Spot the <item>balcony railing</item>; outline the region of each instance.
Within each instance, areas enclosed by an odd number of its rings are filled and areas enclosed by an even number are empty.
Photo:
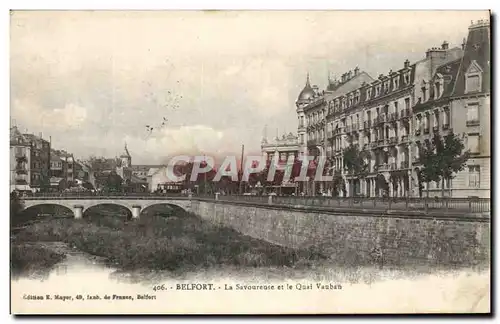
[[[400,116],[400,118],[407,118],[411,115],[410,114],[409,108],[406,108],[402,110]]]
[[[385,138],[386,139],[379,139],[377,142],[377,146],[385,146],[389,144],[389,139]]]
[[[479,121],[480,120],[467,120],[466,122],[466,126],[478,126],[480,124]]]
[[[307,141],[307,146],[313,146],[317,145],[318,141],[319,140],[313,139],[311,139]]]
[[[374,141],[370,143],[370,147],[373,149],[377,147],[378,145],[378,141]]]
[[[378,171],[389,171],[390,169],[390,168],[389,164],[387,164],[383,163],[385,164],[380,164],[378,167]]]
[[[385,115],[379,115],[381,116],[377,116],[376,120],[376,124],[380,124],[385,122],[386,120]]]
[[[394,163],[390,163],[390,169],[393,170],[393,171],[399,169],[397,167],[397,163],[393,162]]]
[[[393,137],[390,137],[389,142],[391,144],[397,144],[398,140],[399,139],[395,136],[391,136]]]
[[[400,165],[402,169],[407,169],[409,168],[409,164],[408,161],[401,161]]]
[[[369,121],[364,121],[363,124],[365,129],[369,128],[373,125],[372,124],[371,120],[367,120]]]

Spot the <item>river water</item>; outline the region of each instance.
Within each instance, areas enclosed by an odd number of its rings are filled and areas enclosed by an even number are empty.
[[[153,271],[147,270],[125,271],[106,263],[105,259],[79,250],[62,242],[32,242],[32,243],[65,255],[64,259],[55,265],[35,285],[33,278],[23,277],[12,280],[12,297],[28,293],[44,295],[48,291],[56,291],[61,293],[86,296],[88,294],[148,294],[157,296],[157,301],[147,304],[152,313],[157,313],[160,307],[165,307],[165,292],[154,291],[152,288],[163,283],[172,290],[180,283],[195,283],[210,282],[220,287],[216,298],[212,295],[201,295],[178,291],[169,291],[169,307],[189,312],[201,312],[201,308],[184,308],[197,299],[196,306],[211,305],[220,309],[219,313],[227,312],[229,307],[236,312],[250,313],[258,307],[261,313],[298,311],[309,312],[324,312],[324,309],[313,308],[327,300],[331,301],[328,311],[341,313],[358,312],[487,312],[490,308],[490,269],[435,270],[423,269],[398,269],[369,267],[347,268],[336,264],[331,260],[317,261],[307,268],[299,267],[259,267],[213,266],[209,268],[177,271]],[[287,282],[295,288],[286,294],[287,308],[275,303],[286,297],[278,294],[262,296],[254,292],[241,292],[237,295],[223,290],[227,284],[280,283]],[[340,285],[343,289],[336,291],[316,291],[305,287],[314,287],[318,283],[326,285]],[[113,310],[96,308],[96,313],[113,312]],[[115,311],[120,314],[125,306],[117,305]],[[48,310],[41,306],[38,312],[43,313]],[[233,304],[238,300],[247,300],[241,304]],[[35,310],[31,303],[29,310]],[[216,299],[218,305],[212,305]],[[82,311],[78,307],[75,312]]]

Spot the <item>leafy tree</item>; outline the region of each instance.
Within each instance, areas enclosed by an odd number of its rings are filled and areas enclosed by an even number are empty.
[[[93,190],[94,188],[94,186],[89,182],[87,181],[82,183],[82,187],[88,190]]]
[[[121,192],[122,190],[122,185],[123,181],[121,177],[114,171],[111,171],[107,177],[104,183],[104,187],[106,191],[115,192]]]
[[[345,190],[344,181],[340,171],[339,170],[335,170],[332,181],[333,185],[333,193],[332,193],[334,197],[338,197],[341,191]]]
[[[462,171],[465,167],[466,163],[470,156],[470,151],[464,151],[465,146],[461,137],[450,132],[449,134],[443,137],[442,137],[436,133],[431,141],[426,141],[424,145],[421,146],[420,153],[419,162],[422,166],[421,173],[421,180],[427,183],[427,188],[429,188],[429,183],[432,181],[442,183],[442,196],[444,196],[444,182],[453,179],[456,175],[456,173]],[[429,196],[429,190],[427,190],[427,196]]]
[[[20,198],[16,191],[12,191],[10,195],[10,212],[11,220],[17,216],[18,216],[22,209],[23,209],[23,205]]]
[[[343,160],[344,168],[350,175],[355,176],[359,179],[364,179],[368,175],[369,171],[369,165],[365,161],[366,155],[367,153],[359,150],[359,145],[350,144],[348,147],[344,148],[343,153]],[[350,189],[351,193],[350,194],[352,197],[353,189],[351,185]]]

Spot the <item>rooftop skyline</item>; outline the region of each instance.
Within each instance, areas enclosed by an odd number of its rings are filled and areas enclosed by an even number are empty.
[[[150,164],[165,163],[171,155],[205,153],[210,155],[241,154],[241,143],[249,154],[258,153],[265,124],[269,138],[296,131],[295,101],[306,82],[308,72],[311,84],[326,89],[329,73],[339,79],[342,74],[357,67],[372,77],[402,68],[406,58],[412,63],[424,58],[426,49],[440,46],[445,39],[451,47],[460,46],[472,20],[489,19],[487,11],[424,11],[408,12],[290,11],[220,12],[207,11],[83,12],[18,11],[11,14],[11,93],[11,117],[21,129],[37,134],[42,131],[45,138],[52,137],[52,146],[57,149],[64,149],[78,157],[93,155],[112,157],[122,153],[125,141],[135,164]]]

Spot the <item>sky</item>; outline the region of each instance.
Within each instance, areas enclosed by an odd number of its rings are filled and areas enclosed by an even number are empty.
[[[374,77],[402,68],[406,58],[413,62],[424,58],[427,48],[440,46],[446,39],[451,47],[460,45],[472,20],[489,19],[486,11],[182,11],[13,11],[10,18],[10,105],[11,123],[28,132],[50,137],[54,148],[67,150],[80,159],[93,155],[111,157],[121,154],[126,142],[134,164],[165,164],[171,156],[179,154],[204,154],[220,157],[230,154],[241,155],[241,145],[245,145],[245,154],[258,154],[265,125],[268,138],[297,130],[297,120],[295,102],[309,71],[311,83],[326,88],[329,73],[337,77],[357,66]]]

